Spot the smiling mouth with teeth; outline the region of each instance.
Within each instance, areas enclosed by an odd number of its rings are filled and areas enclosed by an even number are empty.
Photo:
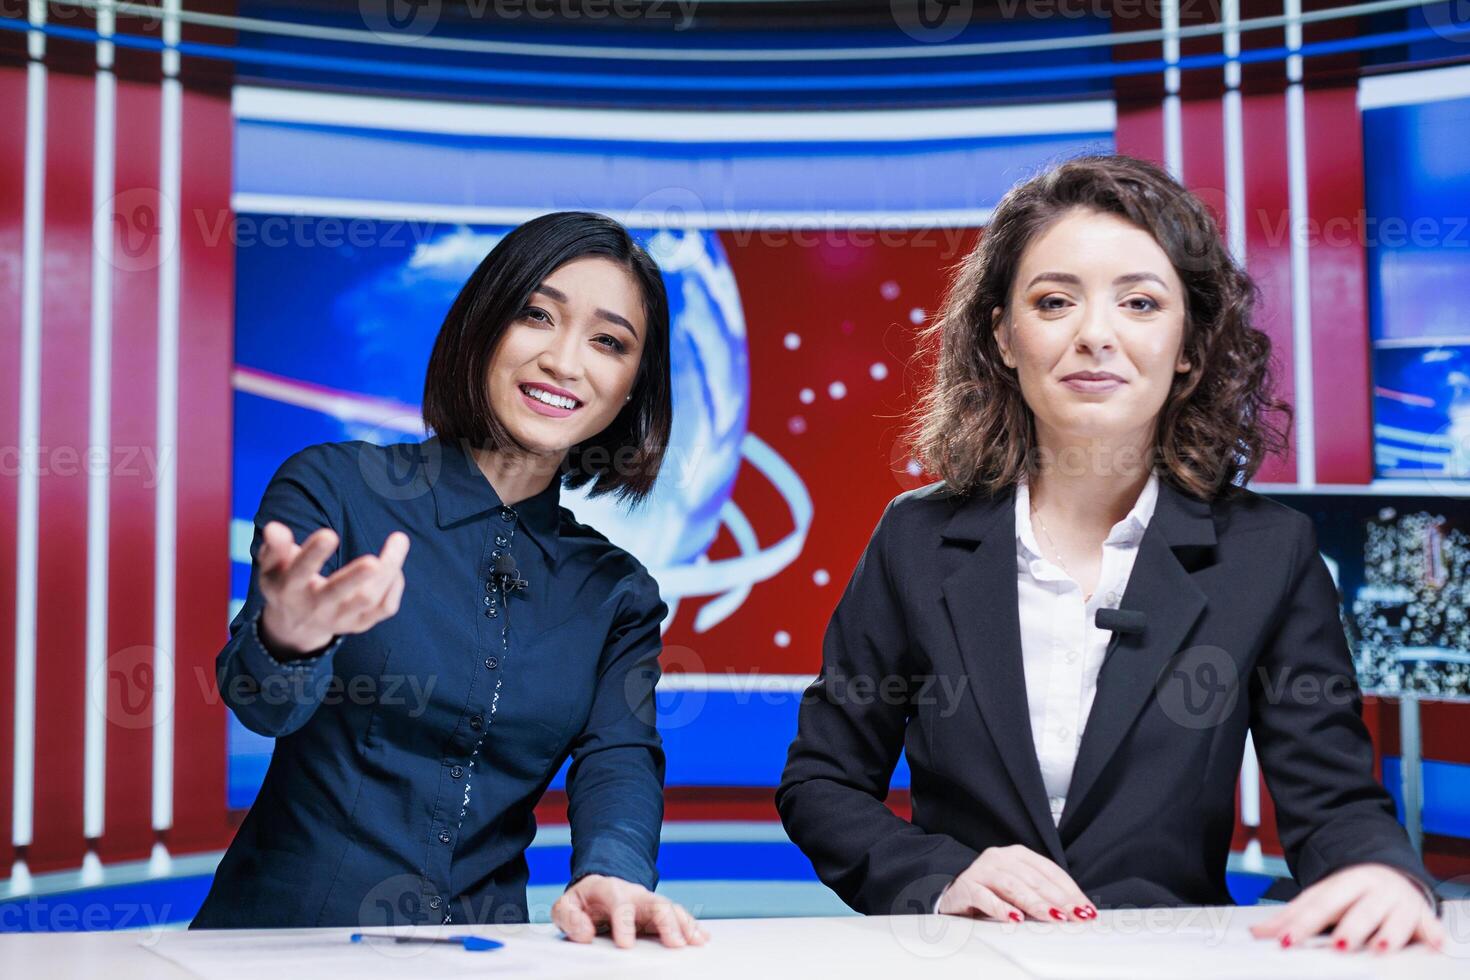
[[[526,385],[521,385],[520,390],[527,395],[545,404],[555,407],[570,410],[580,407],[581,402],[562,396],[556,395],[537,387]]]

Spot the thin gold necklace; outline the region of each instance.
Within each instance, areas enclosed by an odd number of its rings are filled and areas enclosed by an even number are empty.
[[[1065,572],[1076,581],[1075,575],[1070,571],[1047,527],[1044,520],[1034,502],[1034,498],[1028,495],[1029,507],[1030,511],[1039,524],[1042,531],[1053,550],[1056,561]],[[1087,592],[1084,596],[1084,602],[1090,601],[1094,592]]]

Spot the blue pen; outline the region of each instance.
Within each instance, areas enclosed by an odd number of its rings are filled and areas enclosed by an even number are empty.
[[[350,942],[358,943],[366,939],[390,940],[397,944],[414,943],[449,944],[461,946],[465,951],[487,951],[502,948],[504,944],[498,941],[486,938],[468,935],[461,935],[442,937],[372,934],[355,933],[350,936]]]

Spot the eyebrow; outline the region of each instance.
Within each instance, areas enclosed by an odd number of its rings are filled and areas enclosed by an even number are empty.
[[[1168,291],[1168,284],[1159,276],[1150,272],[1136,272],[1118,276],[1113,281],[1113,286],[1131,285],[1143,282],[1153,282]],[[1027,289],[1042,281],[1049,281],[1081,286],[1081,278],[1069,273],[1048,271],[1037,274],[1027,285]]]
[[[639,339],[637,330],[626,318],[619,314],[598,307],[594,312],[594,315],[609,322],[622,326],[632,335],[635,340]],[[540,293],[557,302],[564,304],[568,302],[567,296],[559,290],[544,283],[535,289],[532,293]]]

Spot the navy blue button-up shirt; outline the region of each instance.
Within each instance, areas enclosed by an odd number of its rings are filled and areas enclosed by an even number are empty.
[[[532,808],[569,754],[567,787],[573,851],[571,877],[600,872],[653,888],[662,811],[663,753],[654,721],[661,623],[668,610],[641,563],[559,507],[559,478],[536,496],[506,508],[468,452],[451,442],[433,439],[387,447],[354,441],[311,446],[288,459],[271,479],[255,519],[254,557],[270,520],[286,523],[299,543],[320,526],[334,528],[341,544],[322,570],[326,575],[360,555],[377,552],[395,529],[411,538],[398,614],[362,633],[339,637],[319,656],[281,663],[260,642],[257,623],[264,604],[253,565],[248,596],[216,661],[222,698],[250,730],[277,738],[264,784],[219,867],[194,927],[290,927],[526,920],[526,848],[535,834]],[[523,587],[494,572],[501,555],[510,555]]]

